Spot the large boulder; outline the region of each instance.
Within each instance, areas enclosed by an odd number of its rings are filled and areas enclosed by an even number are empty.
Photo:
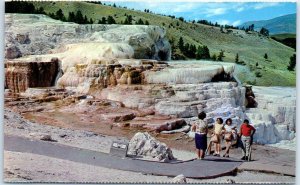
[[[139,156],[149,157],[154,160],[162,162],[168,162],[175,159],[172,153],[172,150],[168,147],[167,147],[165,143],[162,143],[157,140],[148,133],[146,131],[145,133],[137,132],[130,141],[129,143],[128,150],[128,155]]]

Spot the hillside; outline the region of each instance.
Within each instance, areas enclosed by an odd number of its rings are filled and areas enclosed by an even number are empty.
[[[238,67],[238,76],[242,82],[246,82],[252,84],[268,86],[270,85],[287,86],[295,86],[296,78],[295,72],[290,72],[286,70],[291,56],[295,53],[293,49],[273,40],[273,39],[261,36],[254,32],[250,33],[240,30],[226,30],[222,33],[219,27],[215,27],[206,25],[181,21],[179,19],[142,12],[91,3],[83,2],[33,2],[37,9],[38,8],[43,7],[46,14],[55,13],[61,8],[66,18],[69,14],[69,12],[75,12],[79,10],[89,19],[93,19],[96,23],[104,17],[113,16],[117,24],[125,21],[126,15],[132,15],[133,19],[133,24],[141,18],[144,22],[148,21],[152,25],[156,25],[166,28],[167,36],[173,47],[173,54],[181,54],[177,47],[180,36],[183,38],[184,43],[194,44],[196,47],[205,45],[209,48],[211,57],[214,54],[218,55],[222,49],[224,52],[224,62],[234,62],[237,53],[241,62],[242,60],[246,65]],[[268,56],[268,60],[263,59],[266,52]]]
[[[274,34],[276,35],[271,35],[271,39],[272,38],[277,41],[282,43],[292,48],[296,49],[296,34]]]
[[[253,21],[247,22],[240,25],[240,27],[247,27],[252,24],[254,24],[254,26],[255,30],[259,30],[263,27],[268,29],[270,32],[270,34],[292,33],[295,34],[296,34],[296,14],[290,14],[286,15],[274,18],[269,20]]]

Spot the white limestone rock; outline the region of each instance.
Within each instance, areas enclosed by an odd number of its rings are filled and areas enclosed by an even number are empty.
[[[246,116],[257,130],[254,136],[254,142],[262,144],[272,144],[281,143],[291,142],[295,137],[296,119],[296,88],[288,87],[252,87],[259,107],[249,109],[245,112]],[[280,146],[280,144],[277,145]]]
[[[143,133],[141,132],[137,132],[130,141],[129,143],[128,150],[127,154],[130,155],[137,156],[150,157],[154,160],[162,162],[168,162],[175,159],[172,153],[172,150],[168,147],[167,147],[165,143],[162,143],[157,140],[148,133],[147,132]]]
[[[226,73],[230,75],[234,72],[234,64],[226,63],[219,63],[206,61],[191,61],[177,62],[171,61],[173,62],[169,62],[170,68],[166,68],[160,71],[147,71],[145,74],[145,78],[146,82],[151,83],[155,83],[178,84],[196,84],[206,82],[211,82],[214,77],[222,73]]]
[[[158,26],[134,25],[115,25],[87,24],[81,25],[73,23],[63,22],[52,19],[45,15],[35,14],[5,14],[5,44],[6,42],[5,50],[6,58],[10,59],[23,56],[32,55],[42,55],[54,53],[60,53],[63,64],[70,62],[75,64],[80,63],[89,59],[102,57],[123,58],[133,58],[165,60],[170,60],[171,54],[171,48],[166,36],[166,31]],[[69,54],[63,55],[64,51]]]

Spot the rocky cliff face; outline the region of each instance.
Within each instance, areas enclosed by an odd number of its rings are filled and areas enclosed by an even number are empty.
[[[5,58],[10,59],[30,55],[40,55],[54,53],[58,53],[64,50],[65,46],[69,44],[84,43],[93,43],[96,44],[85,48],[83,47],[81,51],[81,55],[91,52],[97,53],[97,57],[130,58],[166,60],[170,60],[171,51],[169,43],[165,36],[165,30],[164,30],[157,26],[129,25],[103,25],[99,24],[85,25],[80,25],[73,23],[68,23],[54,20],[44,15],[18,14],[5,14]],[[64,62],[64,59],[59,58]]]
[[[56,58],[51,59],[53,60],[47,61],[41,61],[37,62],[37,61],[30,62],[18,61],[10,61],[5,63],[5,88],[9,89],[15,93],[24,92],[27,88],[34,87],[47,87],[54,86],[57,78],[60,71],[60,61]]]

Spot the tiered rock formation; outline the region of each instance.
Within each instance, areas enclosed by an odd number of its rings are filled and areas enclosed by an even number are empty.
[[[257,131],[254,137],[255,141],[259,143],[265,144],[270,143],[276,143],[282,140],[290,140],[294,139],[296,130],[296,88],[284,87],[252,87],[254,93],[256,98],[255,99],[257,102],[257,108],[249,109],[245,112],[247,116],[257,129]]]
[[[57,85],[60,87],[70,88],[75,88],[76,92],[85,93],[91,92],[96,90],[99,91],[110,86],[122,85],[127,84],[127,85],[138,84],[146,84],[145,78],[143,72],[149,70],[156,71],[161,69],[160,66],[162,65],[167,66],[166,63],[153,60],[135,60],[131,59],[127,60],[111,59],[112,60],[105,59],[107,60],[93,60],[91,64],[78,64],[74,67],[70,67],[62,77],[58,81]]]
[[[60,61],[56,58],[51,59],[53,60],[47,61],[32,62],[14,61],[10,61],[5,63],[5,88],[9,89],[14,93],[24,92],[27,88],[34,87],[47,87],[54,86],[57,78],[60,71]]]
[[[66,45],[70,45],[67,47],[76,47],[76,43],[86,43],[78,48],[85,48],[81,54],[82,55],[89,55],[85,53],[93,52],[96,53],[97,57],[130,58],[156,59],[159,60],[170,60],[171,52],[170,45],[165,36],[165,30],[164,30],[157,26],[131,25],[104,25],[100,24],[82,25],[54,20],[44,15],[30,14],[5,14],[5,44],[5,58],[11,59],[22,56],[33,55],[38,55],[54,53],[59,53],[66,49]],[[60,59],[64,62],[63,58]]]

